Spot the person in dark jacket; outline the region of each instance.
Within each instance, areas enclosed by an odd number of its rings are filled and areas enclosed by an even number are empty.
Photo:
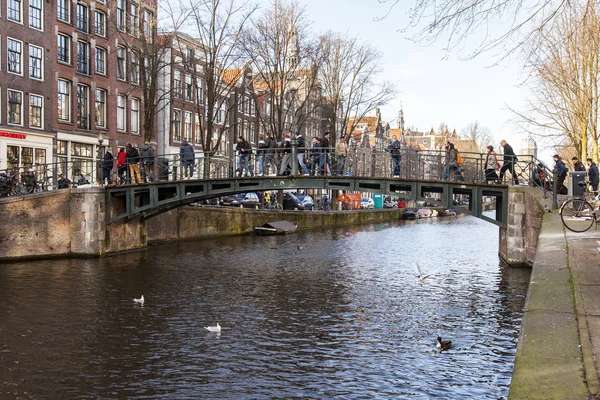
[[[397,136],[393,135],[391,140],[387,147],[386,151],[390,153],[392,161],[392,168],[394,177],[399,177],[400,173],[400,162],[401,158],[400,149],[400,143],[397,138]]]
[[[329,157],[330,145],[329,139],[330,137],[330,132],[326,131],[320,143],[319,147],[321,151],[320,156],[320,161],[319,168],[323,175],[331,175],[331,162]]]
[[[239,136],[237,140],[236,149],[239,155],[238,176],[241,177],[243,173],[245,177],[248,176],[250,157],[252,153],[252,148],[249,142],[245,140],[242,136]]]
[[[306,146],[304,137],[299,133],[301,132],[296,132],[297,150],[297,160],[298,164],[302,169],[305,176],[309,175],[309,172],[307,167],[304,161],[305,150]]]
[[[555,162],[554,172],[557,177],[557,192],[560,194],[567,194],[567,190],[564,186],[564,181],[567,176],[568,169],[563,162],[558,154],[553,155],[553,159]]]
[[[264,172],[264,164],[267,151],[268,147],[268,145],[264,139],[263,136],[259,136],[257,147],[258,172],[257,176],[263,176]]]
[[[516,176],[514,168],[515,164],[518,160],[512,148],[505,140],[501,140],[500,144],[503,148],[503,164],[500,170],[500,181],[503,182],[503,178],[506,171],[510,171],[512,177],[515,185],[519,185],[518,177]]]
[[[586,169],[584,165],[578,158],[579,157],[573,157],[572,160],[574,167],[574,171],[586,172]]]
[[[144,145],[140,148],[140,154],[142,170],[142,174],[144,182],[154,182],[154,163],[155,153],[149,141],[146,141]]]
[[[598,190],[599,180],[600,177],[598,168],[594,161],[590,158],[589,157],[586,161],[589,168],[588,171],[588,175],[590,183],[594,192]]]
[[[62,189],[69,188],[69,186],[71,183],[72,182],[63,175],[65,174],[60,174],[60,176],[58,180],[58,189]]]
[[[139,167],[139,163],[140,159],[138,150],[130,143],[128,143],[126,152],[127,162],[129,166],[129,170],[131,181],[131,183],[141,183],[141,176]]]
[[[263,172],[266,175],[268,175],[270,170],[273,169],[273,174],[277,174],[277,141],[273,138],[272,133],[268,133],[265,143],[267,148],[265,151],[265,168]]]
[[[123,184],[129,181],[128,177],[129,173],[128,169],[126,153],[124,148],[120,148],[119,152],[117,156],[117,167],[119,179],[119,184]]]
[[[102,184],[111,184],[112,182],[111,176],[114,163],[114,158],[110,150],[107,150],[105,154],[104,155],[102,163]]]
[[[184,139],[181,144],[180,151],[180,157],[182,162],[183,168],[183,176],[186,180],[193,177],[195,161],[195,155],[193,147]]]
[[[290,172],[289,169],[291,165],[291,135],[288,133],[284,135],[283,142],[280,151],[282,154],[282,160],[279,172],[279,175],[289,175]]]
[[[316,137],[313,137],[312,142],[311,151],[310,174],[314,176],[318,174],[318,171],[320,159],[320,148],[319,150],[320,142],[320,138]]]

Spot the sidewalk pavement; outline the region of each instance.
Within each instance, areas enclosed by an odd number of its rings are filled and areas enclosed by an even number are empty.
[[[591,230],[584,234],[566,233],[557,211],[545,214],[540,235],[526,303],[509,395],[509,399],[555,399],[559,400],[576,399],[588,399],[599,391],[596,354],[600,354],[600,291],[599,244],[595,241],[600,240],[600,231]]]

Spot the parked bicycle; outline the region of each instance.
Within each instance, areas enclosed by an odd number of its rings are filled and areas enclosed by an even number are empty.
[[[571,231],[579,233],[584,232],[590,229],[594,223],[600,222],[600,211],[597,206],[600,202],[600,197],[599,192],[590,191],[588,182],[582,181],[577,184],[584,188],[584,195],[580,197],[576,197],[568,200],[561,206],[560,211],[561,220],[564,226]]]

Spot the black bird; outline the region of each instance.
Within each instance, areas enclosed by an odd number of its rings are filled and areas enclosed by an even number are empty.
[[[441,337],[438,336],[436,340],[436,348],[440,351],[447,350],[451,348],[452,347],[452,343],[450,340],[446,340],[442,341]]]

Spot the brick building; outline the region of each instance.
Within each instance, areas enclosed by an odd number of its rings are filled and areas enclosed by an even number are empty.
[[[24,132],[18,163],[26,166],[30,161],[31,148],[36,162],[58,161],[58,170],[72,176],[81,173],[95,179],[95,161],[107,149],[114,151],[129,142],[139,145],[144,141],[143,123],[144,105],[141,74],[145,59],[142,43],[153,40],[156,14],[156,0],[142,0],[138,2],[127,0],[81,0],[75,3],[69,0],[46,2],[39,0],[0,0],[3,9],[0,36],[7,45],[0,48],[6,56],[0,58],[4,62],[0,72],[5,83],[6,103],[1,95],[0,110],[13,110],[11,116],[1,112],[0,125],[9,132]],[[2,158],[12,144],[3,144],[0,136],[0,170],[8,164]],[[99,132],[104,136],[102,149],[99,145]],[[21,108],[20,124],[14,111]],[[21,92],[20,104],[13,92]],[[42,114],[40,125],[37,115]]]

